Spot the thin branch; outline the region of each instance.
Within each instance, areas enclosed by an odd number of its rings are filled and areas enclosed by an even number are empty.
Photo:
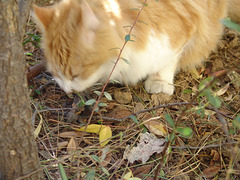
[[[89,125],[94,113],[94,112],[97,108],[101,98],[102,98],[104,91],[106,87],[110,80],[110,78],[118,63],[120,59],[122,53],[128,41],[125,40],[125,41],[121,49],[120,50],[119,54],[115,63],[109,76],[108,77],[107,81],[104,85],[102,89],[101,93],[98,98],[92,111],[87,124],[84,131],[85,131],[88,125]],[[127,35],[131,36],[132,31],[135,26],[142,11],[147,2],[147,0],[145,0],[137,15],[133,24],[128,34]]]

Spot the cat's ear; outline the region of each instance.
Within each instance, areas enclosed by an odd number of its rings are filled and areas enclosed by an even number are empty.
[[[82,25],[86,28],[90,30],[94,30],[97,29],[98,25],[99,25],[99,21],[97,17],[89,5],[85,0],[82,0],[81,4],[82,18]]]
[[[49,25],[50,24],[54,13],[54,9],[50,7],[40,7],[36,5],[33,5],[33,9],[32,14],[34,21],[38,24],[42,31],[46,31],[44,30],[47,29]]]

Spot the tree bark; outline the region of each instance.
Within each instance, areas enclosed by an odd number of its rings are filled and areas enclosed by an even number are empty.
[[[33,126],[31,120],[30,100],[28,94],[28,90],[26,78],[26,65],[21,42],[22,36],[23,35],[22,26],[19,22],[24,23],[20,19],[18,3],[14,0],[0,0],[0,44],[0,172],[3,180],[12,180],[29,174],[35,171],[36,172],[23,179],[33,179],[35,180],[42,179],[42,172],[37,170],[40,168],[36,144],[35,144],[33,132]]]

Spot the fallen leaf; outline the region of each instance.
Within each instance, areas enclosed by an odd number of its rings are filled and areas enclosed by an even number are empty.
[[[128,104],[131,103],[132,99],[132,96],[130,92],[123,92],[118,89],[117,88],[114,92],[114,97],[118,103],[124,104]]]
[[[72,152],[77,150],[77,148],[74,138],[71,138],[69,142],[67,147],[67,151],[68,153],[72,153]]]
[[[91,125],[88,125],[85,132],[94,133],[100,133],[100,131],[106,127],[105,125],[93,124],[89,124]],[[82,133],[85,129],[85,125],[84,127],[79,128],[81,129],[75,129],[74,127],[74,130],[78,131],[82,131]]]
[[[69,131],[67,132],[65,132],[59,133],[59,137],[66,138],[72,138],[81,137],[84,133],[83,132]]]
[[[216,96],[220,96],[226,93],[230,85],[230,83],[226,84],[223,88],[219,89],[216,93]]]
[[[68,145],[68,141],[64,141],[62,142],[58,142],[57,145],[58,149],[60,150],[64,148]]]
[[[105,156],[104,160],[101,161],[101,165],[104,167],[106,167],[110,162],[112,158],[112,153],[110,152],[111,153],[107,153],[106,158]]]
[[[102,147],[104,146],[109,142],[111,137],[112,137],[112,132],[110,127],[108,126],[106,126],[102,129],[101,130],[99,134],[99,138],[100,144]]]
[[[220,77],[226,74],[228,72],[225,70],[222,70],[215,72],[210,76],[219,77]]]
[[[150,132],[156,135],[165,136],[167,133],[165,129],[165,124],[164,126],[161,122],[152,120],[153,121],[149,121],[143,124],[148,128],[148,129]]]
[[[200,75],[199,73],[196,69],[195,67],[193,68],[192,68],[190,72],[193,78],[196,79],[201,79],[202,77],[201,73]]]
[[[126,109],[121,109],[117,108],[106,115],[108,116],[106,117],[113,117],[118,119],[122,119],[124,117],[129,116],[133,113],[132,112]]]
[[[148,132],[144,133],[141,133],[140,136],[140,140],[137,146],[138,147],[133,147],[130,151],[127,147],[124,153],[124,157],[127,158],[130,163],[134,163],[133,162],[141,159],[142,163],[146,163],[150,156],[156,152],[157,153],[159,153],[163,151],[165,142],[165,139],[160,139],[153,135],[154,134],[150,134]]]
[[[205,178],[212,178],[216,176],[219,171],[220,171],[221,167],[213,166],[211,166],[203,170],[203,175],[204,173]]]
[[[214,150],[211,150],[211,154],[210,155],[214,158],[211,160],[216,161],[218,161],[220,159],[220,155],[219,155],[218,151]]]
[[[41,130],[43,123],[42,116],[41,119],[37,127],[34,132],[34,136],[35,138],[38,137],[39,134]]]
[[[144,165],[140,167],[139,167],[133,172],[133,176],[136,177],[143,179],[145,175],[149,173],[152,168],[152,165]]]

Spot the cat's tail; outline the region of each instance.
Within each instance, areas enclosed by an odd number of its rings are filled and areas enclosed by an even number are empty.
[[[240,23],[240,0],[229,0],[228,9],[228,15],[231,19],[232,20],[238,23]]]

